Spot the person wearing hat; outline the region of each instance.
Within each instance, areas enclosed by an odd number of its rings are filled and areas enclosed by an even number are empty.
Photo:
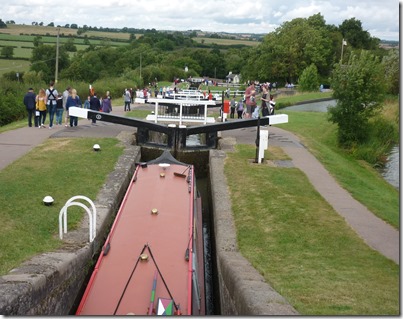
[[[38,127],[37,117],[35,116],[36,106],[36,95],[33,91],[33,88],[29,88],[27,93],[25,95],[23,101],[24,104],[28,113],[28,126],[31,127],[32,127],[32,117],[34,117],[35,127]]]

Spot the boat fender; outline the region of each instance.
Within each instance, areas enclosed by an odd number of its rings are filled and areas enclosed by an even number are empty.
[[[110,247],[110,243],[108,242],[104,249],[103,254],[103,256],[105,256],[109,253]]]
[[[189,248],[187,248],[185,252],[185,260],[188,261],[189,261]]]

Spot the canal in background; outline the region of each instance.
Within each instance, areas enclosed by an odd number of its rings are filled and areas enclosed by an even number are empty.
[[[385,167],[380,170],[381,175],[393,186],[399,190],[400,184],[400,172],[399,168],[400,156],[400,150],[398,145],[393,148],[388,156],[387,161]],[[336,105],[336,100],[330,100],[328,101],[324,101],[304,104],[287,107],[281,110],[293,111],[316,112],[327,112],[328,108]]]

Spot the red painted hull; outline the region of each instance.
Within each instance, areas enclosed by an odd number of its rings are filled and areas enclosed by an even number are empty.
[[[81,315],[124,315],[128,314],[147,315],[152,304],[151,314],[156,314],[159,298],[174,299],[174,312],[186,315],[205,315],[204,266],[200,199],[195,192],[195,183],[193,167],[176,164],[165,167],[158,164],[138,166],[122,203],[104,247],[105,255],[101,253],[76,314]],[[146,254],[149,258],[143,261],[142,254]],[[189,247],[189,258],[185,258]]]

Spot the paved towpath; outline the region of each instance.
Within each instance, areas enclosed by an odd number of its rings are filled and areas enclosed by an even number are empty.
[[[92,125],[90,120],[84,119],[80,119],[77,127],[70,128],[63,125],[60,126],[54,125],[52,129],[48,128],[49,119],[48,115],[45,123],[46,128],[25,127],[0,133],[0,170],[4,168],[27,153],[50,137],[114,137],[124,130],[135,132],[135,128],[131,128],[126,126],[103,122],[98,121],[96,125]],[[124,115],[123,106],[113,106],[113,114],[118,115]]]
[[[368,245],[399,265],[400,251],[399,231],[395,229],[377,217],[355,199],[337,183],[318,160],[304,147],[296,136],[291,133],[271,125],[269,129],[270,136],[268,144],[281,146],[292,160],[293,165],[305,173],[314,187],[333,207]],[[0,170],[13,162],[50,137],[115,137],[122,131],[133,131],[136,129],[126,126],[98,121],[95,126],[85,119],[80,119],[77,127],[73,128],[55,125],[54,129],[27,127],[5,132],[0,134]],[[229,136],[235,137],[238,143],[254,144],[256,136],[256,128],[246,128],[222,132],[222,137]],[[114,106],[113,114],[124,115],[123,106]],[[134,105],[131,107],[148,108],[153,108],[145,105]]]
[[[287,131],[271,125],[269,128],[269,145],[280,146],[292,160],[294,166],[306,174],[309,180],[314,187],[322,196],[346,221],[359,236],[371,247],[398,264],[400,259],[400,238],[399,231],[377,217],[364,206],[352,197],[347,191],[343,189],[316,158],[303,146],[298,137]],[[246,128],[222,132],[223,137],[230,136],[236,138],[237,143],[250,144],[254,144],[256,137],[256,128]]]

